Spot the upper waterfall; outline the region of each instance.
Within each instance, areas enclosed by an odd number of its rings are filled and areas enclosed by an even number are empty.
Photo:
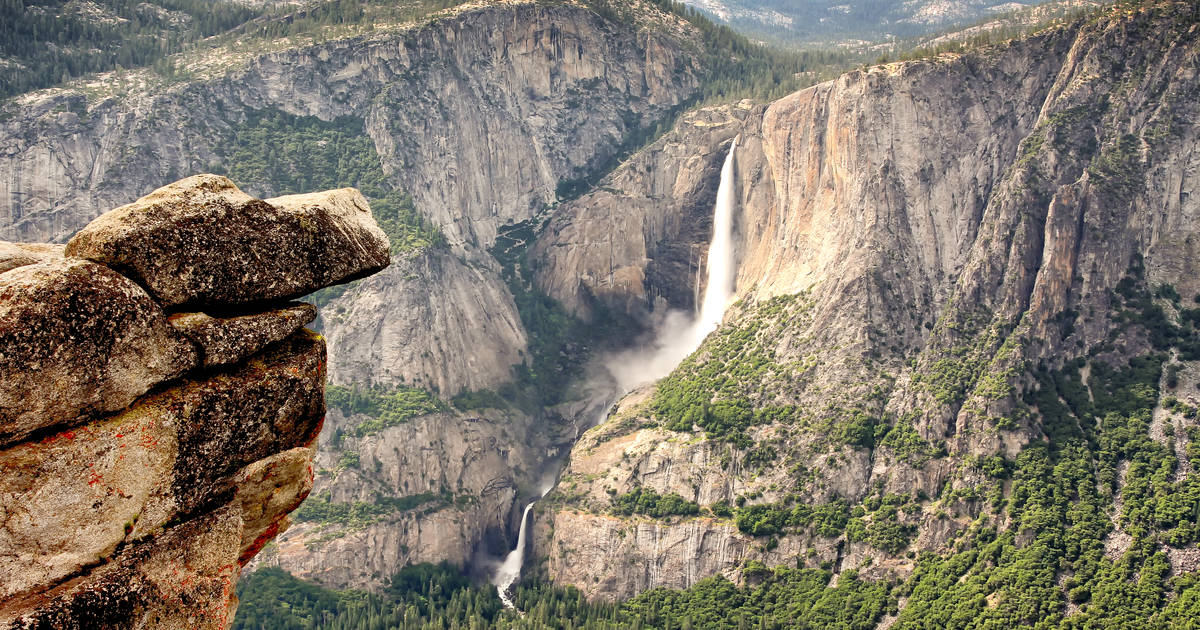
[[[699,315],[691,327],[691,342],[685,356],[699,347],[705,337],[719,326],[735,289],[735,265],[733,241],[733,218],[736,195],[734,177],[734,157],[738,139],[734,138],[723,165],[713,216],[713,232],[707,256],[707,283]]]
[[[653,346],[648,348],[638,348],[615,355],[604,363],[617,382],[616,398],[603,407],[605,414],[611,404],[637,386],[666,376],[686,357],[697,349],[706,337],[719,326],[735,291],[735,261],[733,241],[733,219],[736,200],[734,174],[734,157],[738,138],[734,138],[724,162],[713,215],[713,233],[708,252],[706,288],[699,313],[689,322],[683,313],[672,313],[661,328]],[[515,607],[507,592],[522,571],[529,518],[534,502],[529,502],[523,511],[516,545],[496,570],[491,579],[506,607]],[[550,489],[546,484],[542,496]]]
[[[708,335],[718,327],[735,292],[736,269],[733,235],[736,188],[734,169],[736,146],[739,138],[734,138],[723,164],[713,215],[713,231],[708,251],[706,267],[707,275],[703,298],[698,314],[690,318],[684,313],[672,312],[665,318],[651,346],[633,349],[614,354],[605,361],[605,366],[617,382],[618,393],[622,395],[636,387],[667,376],[685,358],[697,349]]]

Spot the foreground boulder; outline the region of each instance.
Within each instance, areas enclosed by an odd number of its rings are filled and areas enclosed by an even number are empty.
[[[229,179],[215,175],[198,175],[176,182],[99,217],[69,240],[65,254],[108,265],[142,284],[163,306],[229,306],[299,297],[320,288],[375,273],[389,264],[389,243],[374,221],[365,198],[353,188],[284,197],[263,201],[243,193]]]
[[[313,306],[281,300],[386,266],[388,246],[360,194],[350,189],[282,198],[278,204],[251,199],[222,177],[198,176],[173,184],[95,220],[62,252],[52,245],[0,243],[0,493],[0,628],[227,628],[237,603],[232,592],[242,566],[289,524],[287,516],[312,489],[312,458],[324,417],[325,347],[324,338],[302,327],[316,316]],[[194,312],[167,312],[183,305],[198,307]]]
[[[119,545],[160,533],[166,522],[226,502],[237,492],[232,478],[240,469],[277,453],[314,444],[323,416],[324,344],[315,334],[305,330],[229,373],[184,383],[140,400],[127,411],[80,428],[70,429],[0,452],[0,496],[10,517],[0,524],[0,593],[0,599],[61,579],[105,558]]]
[[[0,623],[14,630],[50,630],[106,628],[152,628],[156,630],[224,629],[229,627],[236,610],[234,590],[240,571],[237,559],[243,521],[236,506],[228,506],[176,526],[160,537],[143,544],[123,549],[108,562],[75,579],[67,581],[44,592],[13,599],[0,604]],[[20,617],[12,619],[13,611],[25,611]]]
[[[158,383],[178,376],[196,364],[196,350],[168,324],[163,310],[137,284],[106,267],[81,260],[61,259],[21,266],[0,275],[0,446],[47,426],[84,420],[90,415],[121,410]]]
[[[0,242],[0,273],[22,266],[59,259],[63,256],[64,246],[55,244],[31,243],[18,243]]]

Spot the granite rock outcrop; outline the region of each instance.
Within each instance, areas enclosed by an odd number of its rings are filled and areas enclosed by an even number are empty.
[[[372,273],[387,264],[388,243],[355,190],[332,191],[273,203],[250,198],[223,177],[197,176],[160,189],[131,205],[101,216],[66,248],[0,243],[7,270],[0,272],[0,471],[0,628],[226,628],[237,605],[232,591],[241,567],[288,524],[288,516],[312,489],[312,463],[325,413],[325,339],[302,327],[316,315],[312,306],[285,302],[286,297]],[[307,249],[324,245],[339,256],[315,261]]]

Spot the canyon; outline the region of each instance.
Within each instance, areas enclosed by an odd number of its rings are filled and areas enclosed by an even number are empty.
[[[1018,393],[1034,388],[1031,366],[1063,366],[1076,358],[1133,356],[1152,350],[1142,330],[1103,314],[1117,311],[1111,292],[1134,268],[1148,286],[1169,285],[1188,297],[1200,295],[1196,274],[1196,130],[1185,123],[1195,92],[1196,31],[1167,9],[1090,20],[986,52],[872,67],[805,90],[737,118],[725,113],[726,134],[739,133],[738,295],[743,299],[716,334],[675,373],[679,382],[698,385],[705,400],[748,399],[755,411],[779,409],[784,420],[752,422],[741,445],[690,427],[669,429],[652,392],[635,394],[573,448],[568,469],[537,520],[536,555],[546,559],[551,578],[594,596],[621,600],[658,585],[683,589],[716,572],[738,581],[747,560],[824,566],[878,578],[911,572],[913,557],[807,527],[768,538],[749,535],[728,518],[613,518],[611,496],[646,489],[705,505],[753,501],[819,504],[908,495],[898,524],[911,532],[905,549],[946,553],[987,507],[983,500],[963,501],[954,495],[996,482],[963,461],[1014,457],[1045,433]],[[625,174],[647,169],[661,140],[605,180],[633,199],[651,197],[649,186],[619,186]],[[843,438],[838,431],[863,419],[901,428],[903,440]],[[1176,394],[1192,406],[1200,396],[1191,386],[1162,392],[1155,414],[1166,414]],[[1137,53],[1114,72],[1107,59],[1137,36]],[[1174,571],[1191,570],[1194,550],[1170,551]],[[1194,360],[1168,359],[1183,373],[1194,373]],[[744,374],[741,382],[711,377],[715,370]],[[583,283],[598,271],[584,264]],[[771,464],[747,464],[764,453]]]
[[[1015,624],[1023,597],[1040,597],[1049,608],[1037,620],[1103,616],[1102,580],[1119,563],[1190,577],[1200,561],[1189,524],[1200,404],[1198,204],[1199,17],[1194,3],[1150,2],[1104,10],[996,46],[863,67],[776,100],[737,99],[697,106],[706,77],[697,57],[703,34],[676,14],[639,2],[631,24],[572,3],[470,3],[406,24],[266,50],[187,56],[193,77],[152,89],[97,94],[80,85],[14,97],[0,112],[0,239],[61,242],[117,200],[131,199],[181,174],[232,167],[228,137],[250,130],[258,111],[361,127],[385,177],[440,235],[431,245],[393,248],[389,267],[320,299],[318,326],[329,343],[329,412],[316,449],[314,489],[290,528],[253,560],[333,588],[381,589],[405,565],[445,561],[486,576],[522,538],[526,572],[599,601],[622,601],[654,588],[689,589],[714,576],[752,587],[773,566],[826,571],[831,583],[913,584],[879,620],[909,628],[935,616],[932,591],[970,601],[968,618]],[[626,390],[614,367],[702,304],[721,172],[737,138],[732,162],[734,297],[715,331],[663,379]],[[1021,589],[1014,580],[976,585],[1015,557],[1039,571],[1046,590]],[[919,581],[955,562],[966,566],[936,589]],[[263,196],[283,192],[266,178],[236,183]],[[1029,489],[1031,480],[1078,505],[1078,511]],[[558,483],[525,515],[547,475]],[[564,330],[579,334],[558,347],[546,342]],[[1123,434],[1135,450],[1106,442]],[[1059,479],[1077,467],[1094,476]]]

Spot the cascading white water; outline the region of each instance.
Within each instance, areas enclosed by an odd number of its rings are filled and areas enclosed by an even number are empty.
[[[516,546],[506,557],[493,576],[492,583],[496,586],[499,596],[506,607],[511,608],[515,607],[508,594],[508,590],[520,575],[523,563],[528,522],[530,513],[535,502],[530,502],[525,508],[522,514],[518,538]]]
[[[735,286],[735,266],[733,242],[733,220],[735,200],[735,185],[733,179],[734,155],[738,138],[734,138],[723,165],[713,219],[713,234],[707,257],[707,284],[699,316],[692,326],[692,340],[687,355],[698,348],[705,338],[720,325],[727,307],[734,294]]]
[[[634,349],[615,354],[605,361],[605,365],[616,381],[619,396],[636,387],[659,379],[667,375],[686,357],[696,350],[707,336],[719,326],[735,289],[735,265],[733,241],[733,222],[736,199],[736,185],[734,179],[734,159],[738,138],[734,138],[724,162],[713,215],[713,231],[706,262],[707,281],[698,314],[692,318],[681,312],[671,312],[665,318],[651,347]]]
[[[616,396],[603,410],[599,422],[607,415],[608,406],[637,386],[666,376],[687,356],[696,350],[707,336],[719,326],[735,290],[735,265],[732,233],[735,201],[734,156],[738,138],[734,138],[723,165],[713,216],[713,234],[707,257],[707,283],[698,315],[689,322],[683,313],[672,313],[667,316],[653,347],[632,350],[618,354],[605,361],[605,366],[617,382]],[[516,547],[509,553],[493,575],[492,581],[506,607],[515,608],[507,592],[521,574],[529,516],[535,502],[530,502],[523,510]],[[549,492],[554,476],[543,487],[542,496]]]

